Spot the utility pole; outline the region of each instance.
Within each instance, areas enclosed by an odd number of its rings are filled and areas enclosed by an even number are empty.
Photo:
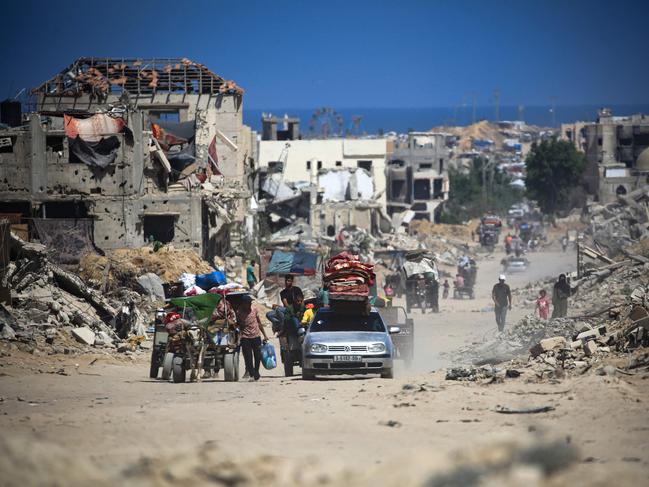
[[[475,92],[471,92],[472,98],[472,124],[475,124],[476,122],[476,94]]]
[[[556,126],[556,97],[552,96],[551,98],[550,96],[551,105],[551,109],[550,109],[552,116],[552,127],[555,128]]]
[[[499,123],[499,110],[500,96],[500,92],[497,88],[493,93],[495,108],[495,121]]]

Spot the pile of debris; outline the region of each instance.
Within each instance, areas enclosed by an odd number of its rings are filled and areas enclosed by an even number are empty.
[[[642,263],[641,256],[622,262],[610,273],[594,272],[581,280],[575,290],[573,309],[589,308],[588,313],[546,321],[533,315],[526,316],[510,329],[482,345],[466,347],[457,351],[453,359],[459,363],[470,363],[477,366],[488,364],[506,364],[507,369],[527,368],[536,378],[559,377],[572,373],[584,373],[594,367],[601,373],[611,373],[606,368],[606,362],[618,358],[624,358],[628,363],[628,369],[649,365],[649,355],[644,348],[649,345],[649,263]],[[483,371],[474,372],[471,368],[461,373],[456,370],[450,375],[475,380],[486,377]],[[638,353],[646,358],[636,358],[634,362],[627,360]],[[592,303],[597,303],[598,309],[592,311]],[[608,277],[608,282],[602,283],[603,276]]]
[[[181,275],[189,270],[197,274],[209,273],[213,270],[193,249],[177,249],[169,245],[155,251],[150,246],[132,249],[119,249],[108,251],[104,256],[93,253],[86,254],[81,259],[79,267],[79,274],[85,281],[98,288],[109,292],[114,291],[121,287],[137,288],[138,277],[144,274],[156,274],[164,284],[178,281]]]
[[[0,339],[17,342],[19,348],[28,351],[41,350],[52,354],[73,352],[104,349],[124,352],[137,350],[146,336],[145,320],[147,312],[155,309],[154,304],[132,289],[122,288],[109,295],[86,284],[81,277],[51,261],[48,248],[42,244],[26,242],[12,233],[10,238],[12,259],[4,272],[2,285],[11,289],[11,305],[0,305]],[[127,319],[136,334],[127,340],[121,339],[115,331],[120,319]]]
[[[594,246],[600,251],[604,249],[608,250],[609,257],[619,255],[625,248],[640,240],[649,238],[649,187],[645,186],[625,195],[618,195],[617,201],[604,206],[597,204],[590,205],[587,209],[587,216],[590,222],[589,233],[592,237]]]

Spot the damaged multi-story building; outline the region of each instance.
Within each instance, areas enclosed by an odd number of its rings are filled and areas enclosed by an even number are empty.
[[[599,111],[597,123],[585,125],[585,152],[588,163],[585,178],[589,191],[596,196],[600,202],[607,203],[615,199],[617,194],[625,194],[649,183],[649,117],[639,114],[626,117],[615,117],[608,108]]]
[[[571,142],[586,154],[587,164],[584,179],[588,193],[601,203],[608,203],[616,199],[617,195],[624,195],[638,188],[649,184],[649,117],[643,114],[637,114],[629,116],[614,116],[610,109],[605,108],[599,111],[596,122],[578,122],[574,124],[562,125],[562,138]]]
[[[64,259],[74,259],[85,245],[105,250],[141,246],[152,240],[195,249],[207,260],[239,245],[248,199],[247,176],[256,156],[256,135],[242,123],[243,90],[200,64],[184,59],[80,58],[33,90],[31,104],[25,114],[15,104],[3,106],[2,117],[5,124],[0,131],[0,213],[9,214],[15,225],[27,225],[25,237],[34,236],[68,254]]]
[[[443,202],[448,199],[449,186],[448,173],[448,149],[445,142],[445,135],[440,133],[424,132],[410,132],[405,141],[396,141],[392,155],[388,161],[387,170],[387,213],[392,217],[400,215],[408,220],[413,219],[427,220],[433,222],[438,221]]]
[[[390,225],[385,213],[386,195],[385,166],[388,148],[386,139],[363,139],[341,138],[299,140],[299,119],[285,117],[278,122],[283,122],[283,128],[277,128],[278,118],[267,117],[262,120],[264,139],[259,142],[259,158],[258,181],[262,199],[266,199],[273,231],[300,218],[305,219],[316,234],[334,237],[344,228],[357,227],[372,233],[389,231]]]

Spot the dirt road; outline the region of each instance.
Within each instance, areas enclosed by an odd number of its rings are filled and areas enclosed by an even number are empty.
[[[52,453],[60,446],[63,457],[82,461],[85,468],[63,470],[67,485],[82,485],[91,478],[98,485],[107,478],[144,485],[190,484],[237,485],[247,482],[275,485],[333,483],[389,485],[420,484],[455,461],[440,460],[440,456],[486,444],[485,458],[507,445],[541,431],[577,449],[577,459],[569,475],[585,484],[614,475],[618,483],[637,481],[649,471],[649,427],[647,423],[649,382],[641,377],[602,377],[591,375],[552,384],[510,380],[501,384],[479,385],[446,381],[440,368],[448,363],[440,354],[495,332],[493,312],[479,312],[490,304],[489,292],[500,271],[499,256],[480,264],[476,300],[442,301],[441,313],[424,315],[415,310],[417,339],[415,368],[411,371],[399,370],[396,380],[373,378],[332,378],[306,382],[297,377],[283,378],[279,369],[264,372],[261,382],[224,383],[222,377],[201,383],[173,384],[147,379],[148,357],[144,355],[127,362],[104,356],[91,365],[92,357],[5,357],[0,378],[0,430],[5,439],[0,445],[1,467],[11,470],[4,482],[21,480],[14,464],[5,459],[22,457],[16,451],[44,442]],[[510,277],[513,287],[570,269],[575,256],[557,253],[531,254],[532,265],[527,273]],[[208,475],[196,465],[197,451],[207,449],[218,460],[230,459],[218,468],[239,474],[239,480]],[[31,463],[23,459],[22,476],[31,470],[27,483],[63,467],[51,464],[36,452]],[[493,411],[499,405],[513,408],[551,405],[554,411],[536,415],[502,415]],[[511,322],[530,310],[514,309],[510,316]],[[290,472],[288,479],[276,473],[280,467]],[[164,465],[176,465],[170,472]]]

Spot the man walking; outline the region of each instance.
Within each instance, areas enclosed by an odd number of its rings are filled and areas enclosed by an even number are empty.
[[[494,304],[497,327],[501,333],[504,329],[506,321],[507,310],[512,308],[512,297],[510,287],[505,282],[506,278],[504,274],[499,275],[499,282],[495,284],[492,290],[492,297]]]
[[[247,294],[242,297],[242,303],[236,314],[237,321],[240,331],[240,342],[246,368],[246,372],[251,381],[256,381],[260,379],[259,369],[261,357],[262,336],[264,343],[269,341],[256,309],[252,304],[252,297]]]

